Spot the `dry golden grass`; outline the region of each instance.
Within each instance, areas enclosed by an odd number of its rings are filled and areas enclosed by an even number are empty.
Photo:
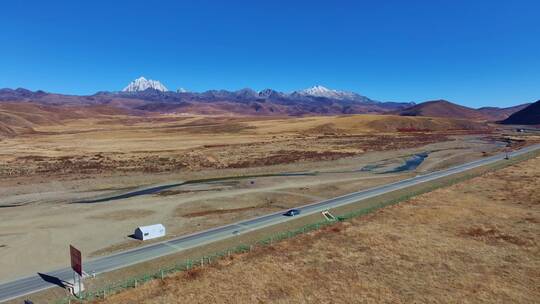
[[[466,182],[425,194],[396,206],[383,209],[370,215],[362,217],[246,254],[223,260],[209,267],[175,275],[107,298],[105,303],[361,303],[536,303],[540,297],[540,157]]]
[[[30,124],[32,131],[10,138],[0,139],[0,177],[30,177],[44,175],[100,175],[112,172],[175,172],[188,170],[240,168],[310,161],[332,160],[361,154],[367,151],[383,151],[414,147],[447,140],[448,130],[458,129],[462,132],[487,132],[486,126],[477,122],[439,118],[387,116],[383,115],[365,115],[289,118],[177,116],[166,115],[147,117],[134,117],[118,115],[85,118],[76,118],[48,124]]]

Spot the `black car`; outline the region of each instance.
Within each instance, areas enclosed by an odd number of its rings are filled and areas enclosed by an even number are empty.
[[[299,215],[301,211],[297,209],[292,209],[290,210],[289,210],[285,213],[283,214],[286,216],[294,216]]]

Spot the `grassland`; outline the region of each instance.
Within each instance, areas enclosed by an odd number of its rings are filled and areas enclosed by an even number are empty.
[[[540,176],[540,158],[536,158],[448,187],[424,194],[395,206],[386,208],[369,215],[358,218],[245,254],[233,256],[206,267],[168,277],[107,298],[101,303],[250,303],[254,302],[295,303],[325,302],[332,303],[535,303],[540,296]]]
[[[449,164],[482,157],[482,151],[493,152],[501,146],[490,139],[491,129],[480,123],[459,120],[368,115],[286,118],[188,116],[184,115],[130,116],[115,113],[105,113],[88,118],[60,115],[44,121],[32,116],[30,131],[0,140],[0,230],[0,258],[8,263],[0,269],[0,279],[6,280],[64,266],[66,245],[73,244],[82,249],[85,259],[142,245],[128,237],[136,226],[159,222],[167,226],[169,238],[339,195],[407,177],[412,173],[381,175],[357,170],[368,164],[398,165],[410,154],[433,151],[426,165]],[[143,186],[197,179],[206,179],[223,176],[239,176],[275,172],[299,172],[303,171],[327,171],[323,176],[261,178],[176,187],[162,193],[97,204],[78,204],[74,202],[102,195],[108,195]],[[11,115],[29,118],[21,114],[25,109],[9,109]]]
[[[492,127],[482,123],[453,119],[367,115],[285,118],[175,115],[133,116],[92,107],[94,114],[88,116],[81,110],[50,114],[51,109],[42,108],[36,113],[17,104],[16,108],[1,108],[3,112],[28,122],[28,129],[0,139],[0,230],[0,259],[7,262],[0,269],[0,280],[7,280],[65,266],[66,244],[73,244],[82,250],[85,259],[143,245],[128,237],[136,226],[160,222],[167,226],[168,238],[329,198],[479,158],[498,151],[506,145]],[[189,180],[202,180],[230,176],[250,176],[270,173],[306,171],[323,173],[310,176],[264,177],[183,185],[155,194],[96,204],[76,203],[86,199],[110,195],[137,188]],[[431,152],[421,167],[413,172],[386,174],[359,170],[365,166],[373,165],[385,168],[399,165],[410,155],[427,151]]]
[[[156,173],[208,169],[243,168],[307,161],[333,160],[356,155],[371,151],[380,151],[414,147],[447,140],[450,135],[468,133],[488,133],[492,130],[485,124],[463,120],[371,115],[364,115],[297,118],[281,118],[218,117],[167,115],[145,117],[116,115],[104,116],[95,116],[86,119],[78,118],[60,120],[49,118],[44,124],[29,123],[32,129],[16,136],[0,139],[0,177],[66,176],[70,178],[81,178],[90,175],[100,176],[113,173],[128,173],[133,172]],[[19,112],[10,112],[12,118]]]

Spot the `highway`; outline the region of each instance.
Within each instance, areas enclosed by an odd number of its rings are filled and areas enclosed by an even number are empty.
[[[298,207],[301,212],[300,216],[290,217],[283,216],[283,212],[279,212],[215,228],[129,250],[83,262],[83,268],[85,272],[99,274],[125,267],[209,243],[233,237],[243,233],[282,223],[286,221],[330,209],[361,201],[394,191],[407,188],[486,165],[504,160],[506,154],[502,153],[440,171],[433,172],[392,183],[352,193],[342,196]],[[52,283],[44,280],[39,274],[0,284],[0,303],[56,286]],[[64,268],[58,270],[47,272],[46,275],[65,281],[71,281],[73,276],[71,268]],[[513,157],[540,149],[540,144],[509,153],[509,157]]]

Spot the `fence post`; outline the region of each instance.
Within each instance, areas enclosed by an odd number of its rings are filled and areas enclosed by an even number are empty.
[[[137,278],[136,280],[135,278],[134,284],[134,288],[137,288],[138,286]]]
[[[162,281],[164,278],[164,274],[163,269],[160,269],[160,273]]]
[[[204,256],[203,258],[202,256],[201,260],[200,264],[201,262],[201,267],[205,266],[204,265]]]

